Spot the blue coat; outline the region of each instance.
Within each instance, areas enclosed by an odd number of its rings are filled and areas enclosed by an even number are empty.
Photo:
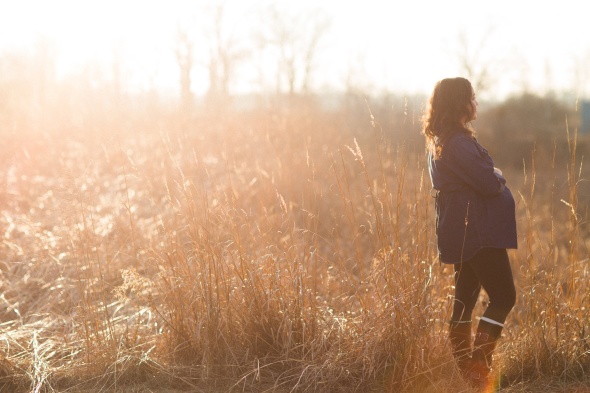
[[[494,163],[487,150],[480,145],[474,138],[465,133],[458,132],[451,135],[446,141],[439,158],[435,158],[430,153],[428,157],[429,171],[433,188],[438,191],[436,199],[436,230],[440,262],[455,264],[468,260],[480,249],[485,247],[502,248],[517,248],[517,239],[514,198],[505,184],[506,180],[501,175],[494,173]]]

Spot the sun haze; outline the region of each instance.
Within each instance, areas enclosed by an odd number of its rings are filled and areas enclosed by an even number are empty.
[[[486,208],[514,193],[519,249],[510,251],[518,300],[506,323],[509,329],[495,355],[505,391],[584,392],[590,384],[590,319],[589,304],[588,221],[590,165],[583,165],[590,143],[590,102],[576,99],[588,93],[588,39],[585,15],[571,0],[548,4],[542,1],[252,0],[205,1],[201,0],[0,0],[0,392],[190,392],[433,392],[470,390],[453,361],[448,335],[455,268],[439,263],[436,220],[441,203],[456,199],[469,215],[451,220],[460,243],[469,223],[471,239],[479,236],[479,223],[493,211]],[[436,139],[469,153],[464,163],[445,157],[451,183],[442,193],[432,190],[423,124],[428,94],[439,78],[456,76],[462,88],[443,100],[458,109],[453,128],[473,119],[478,142],[464,137]],[[490,301],[471,289],[474,323]]]
[[[179,27],[189,32],[195,43],[194,90],[203,94],[207,83],[207,58],[212,50],[210,41],[214,27],[214,8],[223,4],[222,36],[239,47],[242,56],[231,87],[234,92],[259,91],[274,82],[265,76],[272,68],[267,57],[259,53],[262,25],[270,23],[267,10],[271,7],[279,8],[289,21],[290,16],[322,13],[328,22],[315,55],[313,85],[315,89],[343,89],[348,82],[372,89],[397,91],[402,93],[427,92],[432,82],[445,75],[465,74],[466,61],[476,72],[484,68],[492,75],[490,93],[501,95],[524,89],[543,92],[552,89],[585,95],[590,90],[587,72],[590,55],[590,37],[582,32],[584,20],[576,2],[566,1],[550,6],[544,2],[530,3],[503,0],[486,5],[461,0],[447,2],[429,1],[386,2],[373,0],[363,2],[303,1],[288,5],[270,1],[104,1],[99,3],[61,0],[52,2],[40,1],[3,2],[0,8],[0,50],[34,47],[42,39],[49,43],[55,52],[57,72],[64,75],[92,62],[106,69],[115,61],[120,62],[125,72],[127,88],[134,89],[155,86],[166,89],[177,89],[178,70],[174,53]],[[292,31],[296,35],[305,31]]]

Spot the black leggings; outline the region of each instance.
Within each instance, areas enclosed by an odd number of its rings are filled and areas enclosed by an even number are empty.
[[[453,305],[453,314],[451,320],[456,321],[469,321],[479,296],[480,290],[483,286],[489,298],[489,304],[483,316],[503,324],[508,314],[515,305],[516,297],[515,287],[509,260],[506,249],[490,248],[482,248],[470,260],[454,265],[455,271],[455,297]]]

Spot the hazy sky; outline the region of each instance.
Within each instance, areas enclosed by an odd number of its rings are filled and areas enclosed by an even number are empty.
[[[570,0],[552,1],[498,0],[485,2],[473,0],[346,1],[324,0],[273,1],[255,0],[229,0],[225,2],[224,31],[246,55],[239,68],[233,91],[256,90],[273,82],[272,78],[263,81],[266,58],[256,52],[253,37],[267,21],[263,10],[272,4],[294,15],[325,15],[331,22],[317,52],[314,87],[324,89],[340,89],[345,83],[370,91],[392,90],[403,93],[429,92],[435,81],[446,76],[466,75],[459,61],[461,53],[469,53],[470,65],[477,69],[488,67],[493,82],[487,94],[498,96],[526,89],[542,92],[552,89],[590,96],[590,36],[587,32],[587,13],[579,1]],[[209,49],[206,37],[211,31],[211,15],[204,6],[212,1],[167,0],[163,1],[109,0],[95,1],[75,0],[0,0],[0,51],[32,47],[41,37],[52,43],[57,58],[59,74],[75,72],[92,60],[110,70],[115,55],[121,60],[128,89],[153,86],[176,89],[178,77],[173,49],[178,25],[188,27],[199,49],[195,58],[194,89],[198,94],[207,88],[206,60]]]

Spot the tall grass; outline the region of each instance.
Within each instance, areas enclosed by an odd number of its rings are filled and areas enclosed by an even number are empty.
[[[580,184],[585,181],[583,177],[583,158],[577,158],[577,133],[571,134],[566,122],[566,130],[569,152],[569,161],[564,164],[565,168],[557,168],[554,154],[549,173],[544,174],[542,185],[543,194],[538,195],[539,180],[534,168],[535,157],[533,152],[533,167],[525,182],[529,195],[520,194],[525,213],[524,249],[526,260],[521,258],[516,261],[520,272],[521,301],[514,319],[518,324],[510,334],[512,339],[508,346],[506,359],[510,377],[516,380],[529,380],[545,376],[561,381],[584,378],[589,369],[590,352],[588,332],[590,314],[587,307],[589,278],[587,241],[588,237],[587,203],[580,203],[578,191]]]
[[[420,138],[398,139],[400,130],[385,130],[368,113],[366,129],[348,132],[337,117],[309,110],[304,112],[232,114],[216,119],[198,117],[180,127],[165,121],[159,128],[139,128],[125,134],[109,133],[101,140],[96,135],[14,142],[11,156],[3,151],[2,213],[1,324],[2,373],[10,389],[29,391],[118,391],[162,387],[179,390],[281,392],[293,391],[366,392],[469,391],[455,370],[446,337],[452,291],[452,269],[437,262],[433,201]],[[569,163],[555,163],[541,174],[532,166],[520,173],[503,168],[518,202],[519,250],[511,253],[520,298],[496,358],[514,392],[529,381],[547,375],[560,382],[583,381],[588,370],[588,288],[586,208],[577,191],[584,173],[572,133]],[[407,119],[405,134],[417,133],[420,126]]]

